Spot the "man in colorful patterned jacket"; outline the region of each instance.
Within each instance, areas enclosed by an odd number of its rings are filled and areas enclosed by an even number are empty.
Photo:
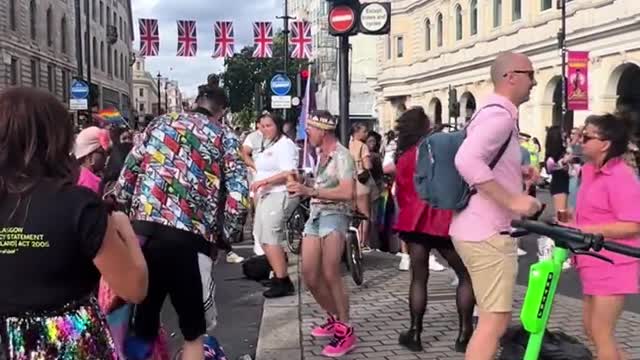
[[[159,316],[165,297],[169,295],[178,316],[181,330],[185,340],[183,359],[204,359],[202,337],[206,330],[201,279],[198,264],[198,253],[213,254],[216,242],[228,242],[241,232],[248,204],[247,168],[239,156],[239,143],[233,134],[228,134],[220,122],[229,101],[221,88],[207,86],[199,90],[197,107],[193,112],[162,116],[151,122],[127,158],[118,185],[118,201],[131,203],[131,217],[135,231],[145,243],[144,252],[148,264],[150,280],[148,296],[136,311],[135,334],[144,341],[153,341],[159,326]]]

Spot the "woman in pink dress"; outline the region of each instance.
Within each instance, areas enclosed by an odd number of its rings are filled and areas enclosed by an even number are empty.
[[[422,108],[412,108],[404,113],[397,121],[396,130],[398,137],[396,157],[396,196],[398,207],[398,214],[394,229],[399,232],[400,237],[408,246],[411,265],[411,281],[409,295],[409,301],[411,316],[411,325],[409,330],[401,334],[399,340],[400,344],[413,351],[422,351],[421,335],[427,300],[427,286],[429,274],[429,257],[432,249],[437,250],[453,269],[459,280],[456,297],[459,319],[459,331],[455,346],[456,351],[464,352],[473,331],[472,319],[475,300],[470,277],[449,236],[449,228],[453,215],[451,211],[434,209],[418,197],[413,180],[415,173],[418,142],[431,131],[429,119]]]
[[[578,192],[574,226],[586,232],[603,234],[606,240],[632,246],[640,246],[640,183],[636,174],[622,159],[628,148],[630,131],[626,121],[614,115],[607,114],[600,116],[592,116],[588,118],[582,135],[583,151],[586,162],[582,169],[581,184]],[[613,264],[586,255],[579,255],[574,258],[583,288],[583,322],[586,334],[594,342],[598,359],[617,360],[624,358],[615,339],[615,325],[623,309],[625,296],[639,293],[638,281],[640,264],[637,259],[603,250],[599,253],[612,260]]]

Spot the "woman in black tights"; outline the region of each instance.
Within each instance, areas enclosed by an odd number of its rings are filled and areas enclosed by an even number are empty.
[[[417,142],[430,131],[430,121],[422,108],[412,108],[404,113],[397,121],[396,130],[398,137],[398,144],[396,156],[396,194],[399,212],[394,229],[400,233],[400,238],[408,244],[411,264],[411,282],[409,296],[411,319],[411,326],[409,330],[401,334],[399,340],[400,344],[413,351],[422,351],[421,335],[427,300],[427,286],[429,274],[429,256],[432,249],[437,250],[453,269],[459,279],[456,302],[459,316],[459,331],[455,346],[456,351],[464,352],[473,331],[472,319],[475,299],[469,275],[461,259],[454,248],[448,233],[452,215],[451,211],[433,209],[418,197],[413,180],[416,164]]]

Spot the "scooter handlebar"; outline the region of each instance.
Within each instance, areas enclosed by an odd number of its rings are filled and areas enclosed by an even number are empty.
[[[511,224],[515,228],[523,229],[529,232],[547,236],[555,240],[557,245],[577,253],[590,255],[605,259],[600,255],[592,253],[585,253],[591,250],[598,252],[604,248],[612,252],[617,253],[636,258],[640,258],[640,248],[633,247],[614,242],[604,241],[603,235],[599,234],[584,233],[578,229],[559,225],[530,220],[513,220]]]

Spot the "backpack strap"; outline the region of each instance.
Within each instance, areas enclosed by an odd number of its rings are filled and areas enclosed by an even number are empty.
[[[508,147],[509,144],[512,136],[513,135],[513,131],[511,131],[508,137],[501,147],[496,155],[492,161],[489,165],[489,169],[493,170],[505,152]]]
[[[513,134],[513,130],[509,133],[508,137],[501,147],[489,165],[489,168],[493,170],[507,149]],[[475,112],[473,116],[466,125],[465,128],[469,126],[473,120],[475,120],[478,115],[484,110],[490,108],[495,107],[503,109],[510,115],[512,114],[502,105],[493,103],[494,104],[489,104],[484,106]]]
[[[466,129],[469,125],[470,125],[472,121],[476,119],[476,118],[482,111],[483,110],[494,107],[502,108],[503,109],[509,113],[511,116],[511,113],[503,106],[499,104],[494,103],[492,104],[488,104],[482,107],[476,111],[472,117],[467,123],[465,126]]]

